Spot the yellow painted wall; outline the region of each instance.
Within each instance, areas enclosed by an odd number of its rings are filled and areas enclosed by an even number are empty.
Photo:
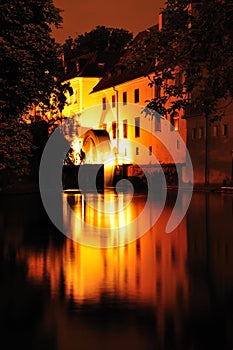
[[[186,158],[185,149],[186,133],[186,120],[179,118],[179,131],[171,131],[167,120],[161,120],[161,131],[156,131],[155,127],[156,119],[141,113],[145,105],[147,100],[151,100],[154,96],[154,87],[150,88],[148,77],[142,77],[117,85],[114,91],[113,87],[97,92],[91,94],[89,98],[92,98],[92,108],[83,111],[80,117],[80,125],[86,127],[96,129],[101,129],[105,128],[109,133],[112,144],[112,150],[115,154],[118,148],[118,157],[121,163],[152,164],[159,163],[184,163]],[[140,117],[140,136],[135,138],[135,118]],[[127,138],[124,138],[123,131],[123,120],[127,120],[128,128],[128,133]],[[134,103],[134,90],[139,88],[139,102]],[[115,121],[119,127],[115,139],[112,125]],[[127,104],[123,104],[123,93],[127,92]],[[118,98],[119,103],[112,106],[112,96],[115,96],[115,102]],[[103,109],[103,98],[106,98],[106,109]],[[155,157],[148,151],[150,146]],[[163,144],[170,148],[168,152]]]
[[[62,112],[63,116],[68,117],[73,117],[84,109],[91,107],[93,104],[93,100],[90,96],[89,94],[95,85],[99,82],[99,78],[93,77],[78,77],[74,78],[69,81],[71,86],[73,90],[73,95],[70,96],[67,92],[67,103]]]

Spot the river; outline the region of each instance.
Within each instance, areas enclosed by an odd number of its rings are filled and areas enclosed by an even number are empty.
[[[79,220],[70,223],[73,239],[68,238],[56,228],[49,218],[44,208],[39,194],[1,195],[0,240],[0,329],[2,349],[59,350],[131,350],[172,350],[233,349],[233,195],[214,193],[194,192],[188,211],[179,225],[169,234],[165,233],[165,228],[172,211],[176,194],[170,191],[163,211],[156,222],[139,239],[127,244],[128,232],[119,231],[123,245],[119,247],[103,248],[89,247],[79,243],[79,235],[83,228]],[[137,216],[145,202],[145,195],[136,195],[132,203],[128,205],[125,214],[105,217],[97,212],[103,204],[103,195],[93,195],[94,209],[85,207],[85,199],[80,194],[64,194],[63,217],[65,222],[70,221],[65,207],[69,204],[81,219],[88,221],[92,225],[104,227],[110,229]],[[154,206],[149,214],[153,220]]]

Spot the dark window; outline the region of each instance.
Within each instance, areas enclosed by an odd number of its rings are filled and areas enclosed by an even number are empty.
[[[117,124],[116,122],[112,122],[112,136],[114,140],[116,138]]]
[[[192,131],[192,136],[191,134],[192,138],[192,139],[196,139],[196,128],[193,128]]]
[[[123,120],[123,138],[127,138],[128,136],[128,127],[127,120]]]
[[[135,120],[135,137],[140,137],[140,117],[136,117]]]
[[[155,98],[159,98],[161,95],[161,87],[159,85],[155,85]]]
[[[152,156],[152,146],[149,146],[149,156]]]
[[[155,119],[155,131],[161,131],[161,117],[160,116],[156,116]]]
[[[139,102],[139,89],[135,89],[134,92],[134,102],[137,103]]]
[[[222,136],[227,136],[228,134],[228,125],[227,124],[223,124],[222,127]]]
[[[107,123],[104,123],[102,126],[104,130],[107,130]]]
[[[139,155],[139,147],[136,147],[136,155]]]
[[[105,96],[102,100],[102,106],[103,110],[106,110],[106,98]]]
[[[112,108],[114,108],[116,103],[115,95],[112,95]]]
[[[126,105],[127,103],[127,92],[123,92],[123,105]]]

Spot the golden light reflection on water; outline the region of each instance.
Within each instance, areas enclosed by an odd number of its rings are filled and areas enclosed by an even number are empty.
[[[161,346],[153,346],[159,349],[170,349],[193,348],[192,344],[196,344],[197,334],[193,324],[198,321],[205,327],[208,322],[218,325],[210,330],[214,337],[211,344],[215,344],[215,333],[220,341],[229,338],[229,344],[232,338],[229,326],[231,319],[229,312],[232,301],[233,274],[232,269],[233,257],[231,253],[233,249],[232,225],[233,221],[233,196],[211,193],[194,193],[190,209],[183,221],[171,234],[165,234],[165,228],[175,202],[169,199],[159,220],[148,232],[139,239],[122,247],[107,249],[98,249],[85,246],[73,241],[46,224],[47,220],[35,204],[35,197],[23,197],[23,201],[17,197],[14,203],[11,198],[3,207],[2,234],[1,239],[5,264],[0,265],[3,269],[2,278],[2,304],[7,305],[7,320],[9,304],[5,302],[16,296],[16,301],[25,303],[27,311],[29,304],[34,314],[34,298],[28,297],[30,291],[33,296],[37,286],[43,299],[44,325],[48,334],[55,327],[59,350],[75,350],[82,340],[81,349],[92,349],[94,341],[97,349],[120,349],[123,342],[130,349],[149,349],[154,340],[161,339]],[[130,215],[137,211],[145,199],[136,196],[128,209]],[[162,342],[172,339],[177,346],[162,347]],[[11,310],[14,320],[17,309],[13,301]],[[12,216],[12,205],[17,208],[16,215]],[[206,335],[206,345],[210,338],[209,330]],[[75,204],[73,196],[69,196],[69,201]],[[81,205],[79,215],[85,215]],[[154,207],[152,206],[150,213],[153,217]],[[41,319],[39,325],[40,331],[43,322]],[[204,333],[201,329],[201,342]],[[217,311],[221,310],[220,317]]]
[[[71,230],[71,237],[77,241],[80,235],[82,235],[85,228],[84,223],[88,223],[88,230],[85,234],[95,235],[95,228],[103,228],[107,229],[107,238],[110,246],[112,245],[111,240],[118,240],[115,245],[122,244],[127,244],[131,239],[132,232],[127,231],[127,225],[134,221],[140,214],[144,208],[146,203],[146,196],[137,196],[137,205],[130,194],[122,194],[108,193],[103,195],[88,194],[86,195],[80,194],[64,195],[63,206],[64,222]],[[73,216],[69,216],[69,205],[72,209]]]
[[[152,305],[158,316],[158,326],[163,327],[167,312],[178,315],[187,307],[188,299],[188,280],[186,270],[187,251],[186,224],[184,219],[174,232],[170,234],[163,233],[172,210],[172,207],[167,206],[157,223],[144,235],[139,239],[122,247],[105,249],[99,249],[85,246],[67,238],[61,250],[57,251],[51,241],[46,254],[36,252],[28,257],[28,276],[36,281],[42,280],[45,275],[49,277],[52,294],[54,298],[59,293],[61,282],[64,289],[65,298],[77,304],[90,303],[98,304],[103,296],[115,297],[119,300],[145,305]],[[105,214],[99,214],[90,207],[84,209],[82,196],[76,196],[70,195],[69,202],[80,217],[100,225],[104,224],[109,228],[137,215],[143,207],[145,198],[139,196],[123,211],[114,217],[109,216],[105,223]],[[75,221],[73,229],[77,232],[82,229]],[[177,317],[176,324],[177,332],[179,332],[179,317]],[[124,232],[124,239],[127,240],[127,232]],[[153,206],[150,213],[153,215]],[[97,199],[97,209],[99,204]]]
[[[95,247],[114,247],[127,244],[135,240],[148,231],[153,225],[162,210],[163,202],[158,198],[150,203],[145,195],[136,195],[121,193],[109,193],[101,194],[64,194],[63,201],[63,214],[64,230],[68,237],[82,244]]]

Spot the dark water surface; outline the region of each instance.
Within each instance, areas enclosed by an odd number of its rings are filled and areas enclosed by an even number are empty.
[[[100,249],[86,247],[66,237],[56,229],[47,216],[38,194],[24,195],[1,195],[0,238],[0,349],[63,350],[127,350],[166,350],[233,349],[233,196],[214,193],[194,193],[189,210],[179,226],[170,235],[164,232],[167,221],[171,212],[175,195],[171,193],[166,207],[157,223],[146,234],[136,241],[120,248]],[[95,225],[105,225],[110,228],[120,221],[136,216],[145,199],[139,195],[123,216],[105,219],[89,208],[83,208],[83,202],[76,194],[65,197],[77,212]],[[81,228],[73,221],[74,235],[78,235]],[[120,234],[127,236],[127,231]]]

